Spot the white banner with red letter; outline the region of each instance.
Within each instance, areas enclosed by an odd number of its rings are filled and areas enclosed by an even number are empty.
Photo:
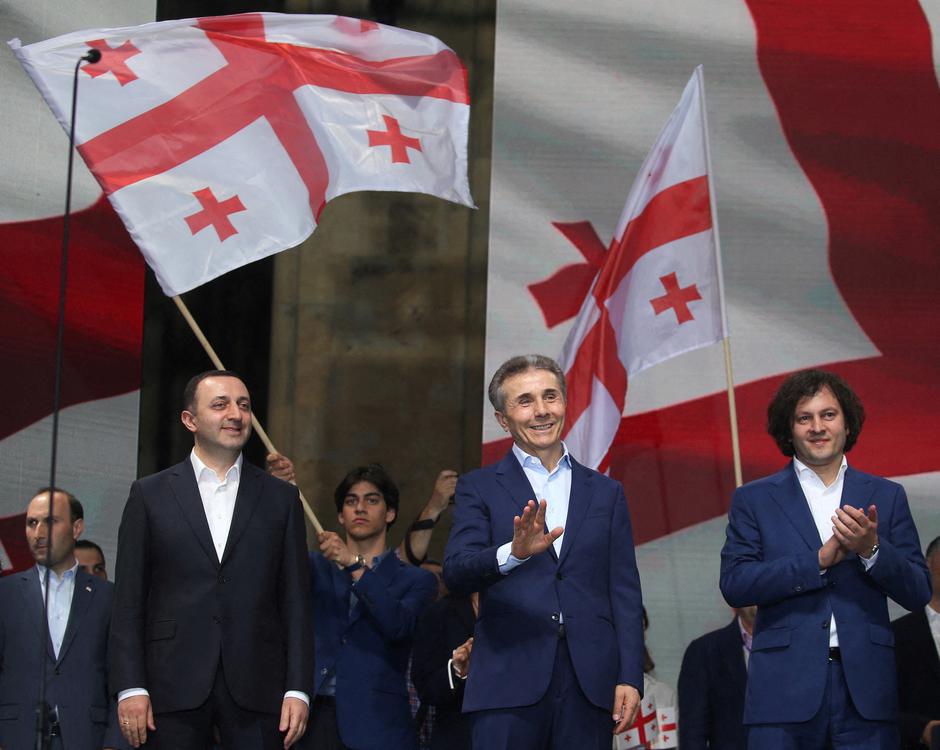
[[[469,101],[466,70],[454,53],[433,36],[344,17],[253,13],[76,32],[25,47],[13,42],[16,54],[63,125],[67,125],[73,62],[91,47],[103,53],[100,61],[82,65],[82,108],[75,127],[79,151],[137,242],[167,295],[178,295],[237,267],[297,245],[312,233],[326,200],[356,190],[420,191],[472,207],[467,176]]]

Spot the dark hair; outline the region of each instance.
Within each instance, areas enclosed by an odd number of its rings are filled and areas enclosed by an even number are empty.
[[[505,396],[502,391],[502,386],[505,381],[512,376],[532,370],[544,370],[554,374],[558,382],[563,398],[567,399],[566,382],[564,373],[556,361],[544,355],[531,354],[512,357],[501,365],[494,374],[488,387],[488,399],[496,411],[502,412],[505,406]]]
[[[70,516],[70,521],[73,523],[84,518],[84,512],[82,504],[73,494],[59,487],[52,488],[48,486],[44,486],[37,490],[34,497],[41,495],[47,495],[51,492],[65,495],[69,502]]]
[[[652,658],[647,646],[646,645],[644,636],[644,660],[643,669],[644,673],[651,673],[655,668],[655,663]],[[643,605],[642,610],[642,615],[644,632],[649,628],[649,620],[646,608]]]
[[[75,542],[75,549],[92,549],[98,552],[103,561],[105,558],[102,548],[96,543],[90,540],[80,539]]]
[[[785,456],[792,457],[795,453],[792,441],[794,415],[799,402],[805,398],[811,398],[826,386],[830,389],[841,407],[847,432],[844,452],[850,451],[859,437],[865,418],[864,408],[859,398],[842,378],[830,372],[814,369],[794,373],[783,381],[767,409],[767,431]]]
[[[934,554],[940,553],[940,535],[931,541],[928,545],[925,552],[925,558],[929,560]]]
[[[364,481],[370,482],[378,488],[382,495],[388,509],[394,510],[396,514],[396,520],[399,506],[399,491],[397,486],[383,467],[378,462],[351,469],[335,489],[334,496],[337,512],[341,514],[344,506],[345,498],[352,486],[359,482]],[[386,525],[391,528],[395,519]]]
[[[198,385],[204,380],[210,377],[231,377],[236,378],[244,382],[244,379],[236,372],[229,370],[216,370],[205,371],[194,376],[188,381],[183,391],[182,402],[182,406],[183,410],[193,412],[195,405],[195,398]]]

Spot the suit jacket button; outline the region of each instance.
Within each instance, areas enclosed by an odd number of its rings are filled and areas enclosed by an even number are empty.
[[[221,622],[221,618],[218,616],[213,616],[212,621],[216,624],[220,624]]]
[[[56,667],[54,670],[54,674],[57,675],[61,674],[60,673],[60,668]]]
[[[559,580],[563,580],[563,575],[559,572],[557,572],[556,575],[556,579]]]
[[[827,620],[822,623],[822,628],[825,629],[829,629],[830,625],[829,621]]]
[[[794,589],[796,593],[798,593],[802,592],[803,588],[801,584],[800,586],[799,583]]]
[[[558,613],[554,613],[551,615],[551,619],[556,622],[559,621],[559,615]]]
[[[218,578],[218,583],[220,584],[224,584],[226,581],[225,577],[221,575],[219,575]]]
[[[346,636],[342,636],[341,639],[341,644],[344,645],[347,643],[347,639]]]

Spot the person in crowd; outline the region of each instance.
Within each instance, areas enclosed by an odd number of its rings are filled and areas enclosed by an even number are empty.
[[[450,591],[465,595],[479,591],[480,609],[474,635],[472,663],[464,693],[463,711],[473,712],[473,748],[611,748],[611,732],[622,733],[633,720],[643,683],[643,638],[641,592],[627,504],[621,484],[579,464],[568,452],[562,440],[566,413],[565,375],[555,361],[537,354],[508,359],[494,374],[488,392],[499,425],[512,436],[513,446],[497,464],[461,475],[457,483],[454,519],[444,558],[444,578]]]
[[[82,539],[77,539],[75,546],[75,556],[82,570],[90,575],[93,575],[106,581],[108,580],[105,556],[100,546],[93,541]]]
[[[426,561],[434,529],[443,512],[448,508],[453,499],[458,475],[455,470],[445,469],[440,471],[435,481],[430,498],[409,527],[401,543],[396,549],[396,553],[400,559],[414,565],[423,565]],[[295,470],[292,460],[283,454],[271,453],[266,457],[266,468],[272,475],[289,482],[294,482],[296,477]]]
[[[757,607],[750,606],[735,609],[735,617],[728,625],[705,634],[690,643],[683,656],[678,683],[679,711],[679,726],[683,750],[745,750],[747,742],[743,720],[748,661],[752,642]]]
[[[430,750],[469,750],[471,746],[471,727],[470,716],[462,712],[465,681],[468,673],[474,626],[479,606],[479,596],[475,592],[468,595],[448,594],[427,608],[417,626],[412,662],[412,675],[422,706],[433,707],[435,715],[430,741]]]
[[[644,671],[643,694],[640,706],[634,721],[624,734],[614,735],[613,750],[627,750],[655,748],[659,750],[673,750],[679,746],[679,735],[677,723],[677,703],[675,690],[669,685],[659,680],[655,674],[655,664],[649,651],[648,645],[644,641]],[[648,612],[643,607],[643,620],[644,634],[648,633],[649,627]]]
[[[334,494],[338,520],[346,539],[329,530],[318,534],[319,551],[310,555],[317,669],[314,684],[315,700],[307,746],[317,750],[416,750],[417,739],[406,689],[406,674],[415,626],[421,610],[435,598],[438,583],[432,573],[402,562],[387,545],[388,528],[396,521],[400,492],[381,465],[373,464],[352,469],[338,485]]]
[[[36,566],[0,579],[0,749],[21,750],[37,747],[37,707],[41,675],[45,682],[46,730],[52,750],[79,750],[128,747],[118,727],[116,706],[108,691],[106,680],[109,623],[112,609],[113,585],[83,571],[76,561],[75,544],[84,527],[82,503],[66,490],[43,488],[30,500],[26,512],[26,539]],[[41,640],[46,634],[45,665],[41,665]],[[45,599],[48,628],[43,626]]]
[[[897,749],[898,694],[893,646],[886,597],[910,610],[921,609],[931,598],[930,579],[903,488],[898,484],[848,466],[845,456],[858,441],[865,417],[861,401],[840,376],[819,370],[808,370],[786,377],[768,407],[768,431],[784,455],[794,459],[782,471],[737,488],[732,499],[725,542],[721,555],[720,590],[731,607],[758,606],[751,651],[745,712],[749,749],[805,748]]]
[[[896,620],[892,624],[894,635],[899,692],[900,724],[903,744],[906,750],[914,750],[925,747],[934,748],[940,746],[940,537],[936,537],[928,544],[925,555],[932,582],[932,598],[926,606]]]
[[[242,449],[251,433],[251,400],[243,380],[234,372],[215,370],[195,375],[185,387],[181,420],[195,441],[191,455],[175,466],[133,483],[119,529],[114,616],[112,620],[110,686],[118,693],[121,728],[132,745],[178,750],[205,750],[217,726],[223,747],[286,749],[305,733],[313,674],[313,645],[305,526],[297,489],[243,460]]]

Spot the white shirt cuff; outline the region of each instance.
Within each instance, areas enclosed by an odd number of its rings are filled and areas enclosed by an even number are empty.
[[[517,558],[511,554],[512,542],[507,542],[497,549],[496,557],[498,565],[498,569],[501,574],[505,575],[518,566],[530,558]]]
[[[284,696],[284,698],[295,698],[301,700],[309,706],[310,702],[309,695],[301,691],[287,691]]]
[[[118,702],[119,702],[131,697],[142,695],[149,697],[149,692],[143,688],[132,688],[118,692]]]
[[[869,558],[860,557],[863,564],[866,572],[874,565],[877,560],[880,550],[878,550]]]

